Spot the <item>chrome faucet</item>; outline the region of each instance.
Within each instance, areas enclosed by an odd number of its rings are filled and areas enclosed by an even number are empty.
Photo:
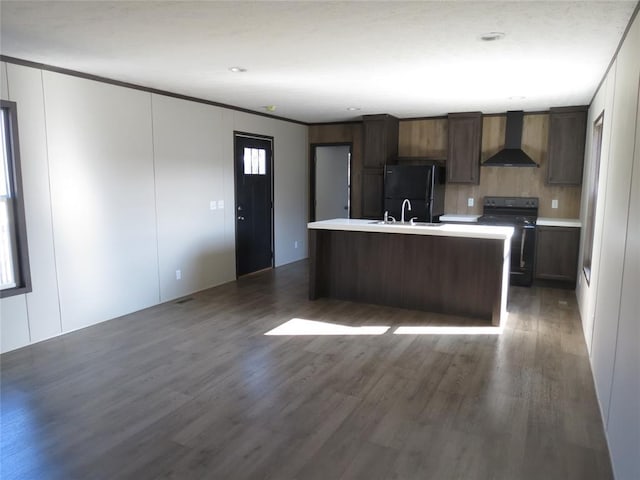
[[[384,224],[391,223],[395,223],[395,221],[396,221],[394,217],[390,215],[388,211],[385,211],[384,213],[383,222]]]
[[[401,223],[404,223],[405,221],[405,205],[409,206],[408,207],[408,211],[410,211],[412,210],[411,203],[409,200],[410,199],[404,199],[403,203],[402,204]]]

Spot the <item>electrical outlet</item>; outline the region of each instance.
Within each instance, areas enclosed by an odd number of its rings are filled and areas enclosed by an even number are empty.
[[[216,210],[217,206],[217,205],[216,201],[210,201],[210,210]]]
[[[557,209],[558,207],[558,200],[556,199],[552,199],[552,203],[551,208],[553,209]]]
[[[473,207],[474,205],[474,199],[473,197],[469,197],[468,200],[468,207]]]
[[[181,280],[181,270],[176,270],[176,280]]]

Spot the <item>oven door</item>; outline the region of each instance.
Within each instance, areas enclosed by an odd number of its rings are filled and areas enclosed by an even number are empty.
[[[535,252],[535,225],[515,225],[511,246],[511,256],[510,285],[529,286],[533,284],[533,276]]]

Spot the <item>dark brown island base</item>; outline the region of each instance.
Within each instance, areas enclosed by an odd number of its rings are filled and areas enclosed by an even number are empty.
[[[383,224],[369,220],[337,219],[308,223],[310,260],[309,299],[325,297],[391,306],[486,320],[491,325],[503,327],[506,319],[506,305],[509,282],[510,241],[513,231],[513,227],[445,224],[436,225]]]

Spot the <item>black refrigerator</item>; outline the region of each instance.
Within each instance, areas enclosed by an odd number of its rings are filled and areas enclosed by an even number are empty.
[[[403,201],[408,198],[412,207],[411,211],[405,210],[405,221],[409,221],[413,217],[417,217],[416,221],[434,223],[439,222],[439,217],[444,214],[444,209],[446,174],[444,165],[438,162],[430,162],[429,164],[413,165],[389,165],[385,166],[384,187],[384,209],[399,222],[401,218]]]

